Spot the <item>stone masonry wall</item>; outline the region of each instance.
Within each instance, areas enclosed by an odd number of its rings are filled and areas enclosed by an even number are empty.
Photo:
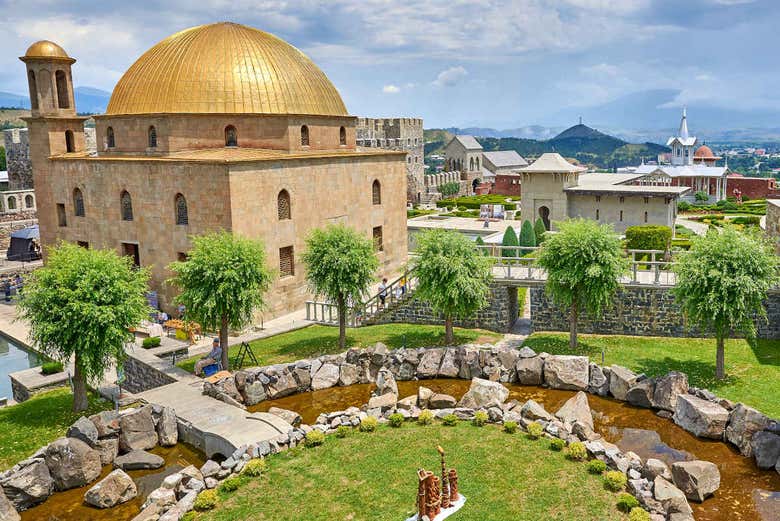
[[[455,326],[470,328],[480,328],[500,332],[508,332],[518,317],[518,305],[517,288],[504,286],[497,284],[492,284],[490,290],[489,305],[479,311],[472,317],[468,319],[455,321]],[[444,324],[443,318],[432,310],[428,304],[416,298],[412,298],[394,307],[389,309],[367,322],[372,324],[397,323],[433,324],[437,325]]]
[[[4,131],[4,145],[6,152],[7,169],[9,178],[9,190],[18,190],[29,189],[33,187],[32,169],[30,160],[28,130],[18,128]]]
[[[133,356],[129,356],[124,363],[125,380],[122,384],[122,387],[133,393],[138,393],[173,383],[177,380],[156,368]]]
[[[580,317],[579,331],[583,333],[616,334],[650,336],[674,336],[678,337],[701,336],[701,332],[687,324],[669,288],[665,287],[649,287],[627,286],[619,290],[612,306],[604,312],[600,318],[594,320],[586,315]],[[569,331],[568,315],[552,303],[545,293],[544,288],[531,288],[531,319],[533,331]],[[768,320],[758,322],[757,333],[759,339],[780,339],[780,291],[771,292],[766,304]]]

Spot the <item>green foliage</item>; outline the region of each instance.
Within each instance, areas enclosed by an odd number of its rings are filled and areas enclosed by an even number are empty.
[[[519,242],[518,238],[512,226],[508,226],[505,230],[502,240],[502,246],[518,246]],[[519,253],[517,249],[511,248],[503,248],[501,255],[503,257],[518,257]]]
[[[49,361],[51,362],[46,362],[41,365],[41,370],[42,374],[46,375],[50,375],[62,372],[64,368],[63,363],[56,361]]]
[[[672,229],[666,226],[658,225],[640,225],[627,228],[625,233],[627,249],[652,250],[668,250],[672,237]]]
[[[145,297],[149,275],[147,269],[134,269],[131,258],[119,256],[114,250],[86,249],[64,242],[49,250],[48,264],[28,275],[24,291],[25,297],[19,301],[20,316],[30,323],[30,335],[39,351],[55,360],[67,360],[73,357],[76,368],[74,392],[74,411],[87,407],[86,384],[98,382],[110,367],[121,363],[125,357],[124,345],[134,339],[130,330],[147,317],[150,310]]]
[[[442,421],[443,425],[451,427],[451,426],[455,426],[457,424],[458,420],[457,416],[453,414],[446,414],[442,419]]]
[[[345,425],[339,425],[336,430],[336,434],[335,432],[336,437],[342,439],[347,437],[351,431],[351,428]]]
[[[588,462],[587,467],[589,472],[593,474],[602,474],[607,468],[606,462],[596,459],[595,459]]]
[[[264,473],[267,469],[267,464],[264,458],[256,458],[248,461],[245,465],[241,471],[242,476],[254,477],[258,477]]]
[[[696,201],[708,201],[709,199],[709,195],[704,191],[699,191],[695,192],[694,197]]]
[[[205,490],[199,493],[194,503],[194,510],[201,512],[211,510],[217,506],[218,500],[216,489],[208,489],[210,490]]]
[[[543,435],[543,429],[542,425],[535,421],[533,421],[528,424],[526,428],[528,433],[528,437],[532,439],[537,439]]]
[[[605,486],[608,489],[614,492],[618,491],[623,490],[627,482],[627,477],[623,472],[616,470],[608,471],[603,474]]]
[[[545,234],[547,231],[543,221],[540,217],[536,219],[534,226],[534,232],[536,237],[536,241],[537,245],[542,245],[545,239]]]
[[[400,413],[394,413],[389,416],[388,420],[390,426],[394,428],[398,428],[402,427],[405,420],[404,416]]]
[[[507,202],[507,199],[515,200],[519,198],[496,194],[487,194],[483,195],[465,196],[452,199],[444,199],[436,203],[437,207],[443,207],[452,208],[457,207],[475,210],[479,210],[482,204],[499,204],[503,205],[505,210],[516,210],[517,206],[515,203]]]
[[[472,421],[472,424],[478,427],[483,427],[487,423],[489,418],[487,412],[479,410],[475,412],[474,417]]]
[[[420,425],[430,425],[433,421],[434,417],[434,413],[427,409],[421,411],[416,422]]]
[[[375,431],[378,425],[378,421],[376,417],[370,416],[362,419],[360,423],[359,428],[360,432],[364,432],[369,433]]]
[[[550,449],[554,451],[559,452],[563,450],[566,445],[565,441],[559,438],[551,438],[550,441]]]
[[[161,338],[157,336],[152,337],[143,338],[142,345],[143,348],[148,349],[158,347],[161,345]]]
[[[619,493],[618,499],[616,503],[618,509],[622,512],[628,513],[634,508],[639,507],[639,501],[632,495],[626,492]]]
[[[649,513],[643,509],[639,507],[635,507],[630,510],[628,521],[650,521],[651,519]]]
[[[509,434],[513,434],[517,432],[518,426],[517,422],[513,421],[504,421],[503,424],[503,429],[505,433]]]
[[[447,182],[449,183],[444,183],[438,187],[438,191],[445,197],[455,195],[459,192],[460,188],[460,183],[456,182]]]
[[[433,211],[435,210],[426,210],[422,209],[414,208],[415,209],[407,210],[407,218],[409,219],[420,216],[425,215],[429,215],[437,212]]]
[[[187,512],[181,517],[181,521],[195,521],[197,518],[197,513],[193,511],[189,511],[191,512]]]
[[[320,429],[314,429],[309,432],[305,435],[304,445],[308,448],[316,447],[323,444],[325,440],[325,435]]]
[[[690,210],[691,210],[692,206],[689,202],[685,201],[682,201],[678,202],[678,211],[681,212],[686,212]]]
[[[535,232],[533,226],[529,220],[525,220],[522,225],[520,234],[518,240],[520,246],[529,247],[534,247],[537,245]]]
[[[239,476],[230,476],[225,479],[219,484],[218,488],[219,492],[224,493],[229,493],[238,490],[243,483]]]
[[[577,442],[573,442],[568,446],[566,454],[567,458],[576,461],[584,461],[587,457],[587,451],[584,444],[578,441]]]

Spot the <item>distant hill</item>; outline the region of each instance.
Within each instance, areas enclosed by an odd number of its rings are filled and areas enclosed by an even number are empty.
[[[433,154],[439,154],[443,153],[443,150],[446,145],[452,138],[454,134],[445,129],[424,129],[424,152],[425,156]]]
[[[26,123],[20,119],[26,117],[30,115],[29,110],[21,109],[10,109],[0,108],[0,130],[19,127],[25,127]],[[0,146],[2,146],[2,139],[0,139]]]
[[[83,86],[74,88],[74,94],[77,111],[83,114],[87,113],[92,114],[105,112],[111,93],[92,87]],[[29,95],[25,94],[17,94],[4,92],[0,92],[0,107],[7,108],[15,108],[30,109]]]

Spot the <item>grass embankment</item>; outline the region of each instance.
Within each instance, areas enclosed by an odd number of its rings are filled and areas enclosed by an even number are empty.
[[[111,403],[90,395],[90,410],[80,413],[73,413],[71,409],[73,400],[70,389],[58,389],[35,396],[27,401],[0,409],[0,470],[4,470],[31,455],[39,448],[64,435],[69,427],[81,416],[88,416],[111,407]]]
[[[338,353],[342,351],[338,346],[338,327],[314,325],[301,329],[251,342],[250,346],[261,366],[289,362],[321,355]],[[347,347],[369,347],[380,341],[392,349],[404,347],[411,348],[444,345],[444,326],[437,326],[406,324],[387,324],[347,329]],[[501,338],[500,334],[484,330],[455,328],[455,344],[495,342]],[[191,373],[199,357],[194,357],[176,364]],[[238,352],[238,345],[229,349],[229,356],[233,365]]]
[[[568,348],[568,335],[563,333],[535,333],[523,344],[539,352],[545,351],[552,354],[582,354],[590,357],[592,361],[600,363],[603,348],[606,365],[617,364],[651,376],[661,376],[672,370],[685,372],[688,376],[690,385],[709,389],[724,398],[745,403],[773,417],[780,417],[780,340],[760,340],[752,342],[742,339],[731,339],[726,341],[725,355],[727,379],[720,381],[715,379],[716,348],[714,339],[587,335],[579,335],[579,349],[574,353]]]
[[[309,520],[379,520],[396,521],[414,514],[417,490],[417,468],[423,467],[439,475],[441,470],[436,444],[447,450],[447,464],[459,472],[459,489],[467,498],[465,506],[451,518],[460,521],[551,520],[601,521],[626,518],[615,507],[617,495],[606,490],[601,477],[589,474],[585,463],[568,461],[562,453],[549,450],[549,439],[531,440],[521,433],[506,434],[497,426],[476,427],[464,421],[450,428],[438,423],[428,426],[420,426],[407,422],[400,428],[380,427],[375,433],[361,433],[354,429],[344,440],[328,435],[324,445],[310,449],[298,448],[267,458],[269,470],[259,478],[246,478],[241,488],[232,493],[221,492],[217,509],[196,516],[197,521],[225,521],[238,519]]]

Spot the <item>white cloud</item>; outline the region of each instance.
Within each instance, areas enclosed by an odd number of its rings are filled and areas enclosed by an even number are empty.
[[[400,92],[402,90],[397,86],[392,84],[388,84],[388,85],[383,86],[382,91],[383,93],[390,94],[396,94]]]
[[[433,86],[438,87],[447,87],[455,85],[464,79],[468,74],[467,70],[462,66],[454,66],[440,72],[432,83]]]

